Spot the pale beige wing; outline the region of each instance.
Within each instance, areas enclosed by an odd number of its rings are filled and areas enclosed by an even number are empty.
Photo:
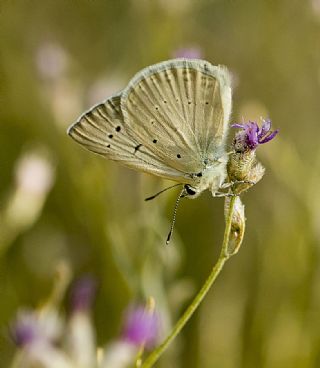
[[[145,68],[134,77],[123,92],[121,98],[121,108],[124,119],[124,125],[128,134],[169,167],[190,175],[200,173],[208,163],[214,161],[225,154],[224,145],[228,130],[228,125],[231,108],[231,90],[229,73],[225,67],[211,65],[208,61],[184,59],[174,59]]]
[[[89,150],[105,157],[111,160],[117,161],[126,166],[133,169],[149,173],[183,183],[187,183],[192,182],[189,177],[185,178],[183,173],[175,169],[171,168],[164,162],[153,152],[147,148],[131,135],[126,132],[126,128],[124,124],[120,104],[121,94],[108,98],[105,102],[95,106],[80,117],[68,130],[68,134],[77,142]]]

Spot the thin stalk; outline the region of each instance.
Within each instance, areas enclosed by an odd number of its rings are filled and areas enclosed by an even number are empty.
[[[229,238],[231,229],[232,217],[235,201],[236,197],[232,197],[230,201],[229,210],[228,214],[226,218],[226,222],[223,241],[219,257],[211,272],[209,276],[200,290],[184,313],[173,328],[171,332],[161,345],[158,346],[146,359],[142,364],[141,368],[151,368],[154,364],[168,347],[170,344],[179,333],[191,317],[202,301],[210,289],[212,285],[221,271],[226,261],[230,258],[232,254],[229,254],[228,249]]]
[[[144,345],[142,345],[139,350],[136,357],[135,362],[135,368],[140,368],[142,363],[142,357],[144,350]]]

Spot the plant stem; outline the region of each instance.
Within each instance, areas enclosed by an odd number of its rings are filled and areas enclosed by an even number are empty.
[[[191,317],[194,312],[198,307],[210,289],[223,267],[225,263],[231,256],[228,252],[228,246],[230,233],[231,229],[232,219],[233,210],[236,197],[232,197],[230,201],[229,210],[228,214],[226,218],[226,222],[223,241],[219,257],[210,274],[201,289],[195,297],[192,302],[181,317],[173,328],[171,332],[161,345],[158,346],[147,358],[142,365],[141,368],[150,368],[155,363],[170,344],[179,333]]]

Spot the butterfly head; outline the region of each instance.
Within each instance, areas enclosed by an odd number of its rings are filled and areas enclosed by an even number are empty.
[[[189,184],[185,184],[184,186],[184,190],[183,197],[188,198],[194,199],[195,198],[199,196],[202,191],[202,190]]]

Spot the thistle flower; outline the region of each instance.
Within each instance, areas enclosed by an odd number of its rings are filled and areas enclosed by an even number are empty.
[[[35,315],[32,312],[24,310],[26,311],[20,311],[15,321],[11,327],[11,336],[15,344],[19,347],[24,347],[29,345],[40,338],[41,338],[41,333],[38,322]]]
[[[277,134],[279,130],[271,131],[271,120],[267,119],[268,120],[263,120],[263,123],[261,129],[256,122],[249,121],[248,123],[242,124],[234,124],[230,126],[237,128],[241,128],[243,131],[237,132],[235,138],[234,142],[234,146],[237,152],[243,152],[247,150],[253,150],[257,148],[259,144],[263,144],[268,142],[272,140]]]
[[[264,120],[261,129],[256,122],[249,121],[248,123],[242,124],[233,124],[232,127],[243,129],[241,131],[237,132],[233,141],[232,146],[233,150],[229,157],[227,168],[229,180],[233,184],[232,186],[234,194],[239,194],[258,182],[263,177],[265,169],[256,159],[256,148],[261,144],[269,142],[278,134],[278,130],[271,131],[271,120]]]
[[[144,346],[148,349],[152,348],[156,343],[159,331],[159,322],[158,317],[154,310],[154,306],[150,306],[150,302],[148,307],[140,306],[141,305],[131,307],[128,311],[126,315],[124,328],[123,330],[122,339],[127,342],[138,347]]]
[[[42,311],[38,311],[20,310],[11,328],[11,333],[13,340],[17,346],[22,347],[26,346],[38,341],[49,342],[49,343],[54,342],[60,337],[62,329],[62,322],[57,313],[57,311],[51,310],[46,311],[43,314]]]
[[[69,279],[69,271],[65,264],[61,263],[58,267],[53,290],[46,303],[42,304],[40,308],[33,310],[21,310],[11,328],[11,335],[15,343],[19,348],[14,360],[14,367],[35,367],[52,368],[56,367],[63,368],[69,368],[73,367],[72,362],[64,351],[59,346],[60,341],[64,334],[65,323],[59,312],[58,305]]]
[[[134,360],[136,362],[135,366],[140,366],[142,356],[145,349],[149,349],[153,347],[157,341],[159,330],[159,320],[158,316],[155,312],[155,304],[154,299],[150,297],[147,301],[147,305],[132,305],[127,311],[125,316],[124,325],[121,337],[110,344],[106,347],[103,359],[101,365],[104,368],[126,368],[131,365]]]
[[[43,315],[37,311],[20,311],[14,323],[11,328],[11,335],[15,343],[19,348],[20,354],[17,354],[14,361],[14,366],[21,368],[26,366],[35,367],[52,368],[56,367],[63,368],[72,368],[72,363],[64,352],[56,347],[55,343],[61,335],[61,327],[55,320],[52,315]]]
[[[71,294],[71,303],[72,313],[68,322],[68,327],[66,331],[67,339],[66,339],[68,355],[71,357],[73,362],[76,367],[92,367],[96,365],[96,341],[94,328],[91,319],[91,307],[94,299],[96,288],[96,281],[90,276],[84,276],[75,282]]]

